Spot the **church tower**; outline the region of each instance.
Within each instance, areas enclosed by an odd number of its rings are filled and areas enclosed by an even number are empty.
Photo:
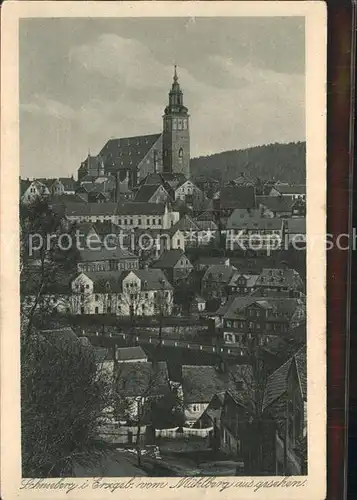
[[[190,146],[189,123],[189,117],[188,110],[183,104],[183,93],[178,82],[177,70],[175,65],[173,81],[171,89],[169,93],[169,103],[164,110],[163,121],[163,173],[180,173],[184,174],[186,178],[190,178]]]

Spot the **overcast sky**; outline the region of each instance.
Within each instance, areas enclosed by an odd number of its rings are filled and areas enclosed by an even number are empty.
[[[191,157],[274,142],[305,141],[304,84],[304,18],[221,18],[81,19],[61,18],[21,20],[20,25],[20,117],[21,173],[24,177],[41,176],[51,177],[72,175],[89,152],[96,155],[109,138],[162,132],[162,112],[168,100],[167,94],[172,82],[173,65],[177,63],[180,83],[184,91],[184,101],[191,115]]]

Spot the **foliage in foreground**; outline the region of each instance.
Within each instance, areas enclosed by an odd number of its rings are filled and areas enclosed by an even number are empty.
[[[53,340],[36,333],[32,335],[26,349],[22,349],[21,393],[22,401],[22,464],[24,477],[55,477],[71,473],[72,462],[86,463],[89,452],[94,459],[101,448],[96,441],[98,420],[102,411],[108,403],[109,387],[97,368],[92,351],[74,339]]]

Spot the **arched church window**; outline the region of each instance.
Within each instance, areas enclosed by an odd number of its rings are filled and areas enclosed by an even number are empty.
[[[166,149],[164,149],[164,157],[167,157],[168,155],[168,150]]]
[[[178,128],[177,126],[178,130],[182,130],[182,120],[178,120]]]
[[[172,122],[172,129],[175,130],[177,129],[177,123],[176,119],[173,119]]]
[[[178,154],[179,161],[182,162],[183,158],[183,150],[184,149],[180,148]]]

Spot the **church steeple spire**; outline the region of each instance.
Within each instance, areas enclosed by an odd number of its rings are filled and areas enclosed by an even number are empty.
[[[182,173],[188,178],[190,174],[189,166],[190,160],[189,118],[188,110],[183,101],[183,93],[178,80],[177,67],[175,63],[172,84],[169,93],[169,102],[164,111],[163,120],[163,171],[167,173]]]
[[[177,66],[175,63],[174,68],[174,72],[173,81],[171,89],[169,93],[169,104],[165,110],[165,114],[170,113],[187,113],[187,108],[183,104],[183,93],[180,87],[178,80],[177,70]]]

